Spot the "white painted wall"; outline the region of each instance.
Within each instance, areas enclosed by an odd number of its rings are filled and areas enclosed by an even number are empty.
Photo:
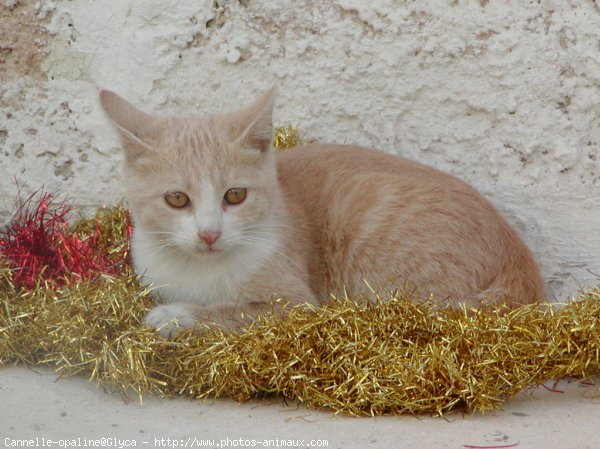
[[[576,294],[578,287],[600,283],[600,248],[600,7],[592,0],[521,1],[277,0],[74,0],[38,3],[35,7],[49,33],[47,51],[37,68],[45,78],[9,76],[0,83],[0,207],[5,213],[13,203],[14,177],[34,187],[45,186],[72,195],[85,211],[117,201],[123,194],[119,181],[120,156],[117,138],[98,108],[97,88],[112,88],[147,110],[200,113],[238,107],[272,84],[280,86],[275,122],[299,124],[306,136],[322,141],[356,143],[403,155],[451,172],[473,184],[497,205],[522,234],[540,261],[551,293],[560,299]]]

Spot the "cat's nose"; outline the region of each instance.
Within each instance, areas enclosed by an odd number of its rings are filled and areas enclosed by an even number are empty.
[[[204,231],[199,233],[200,238],[209,246],[213,245],[220,237],[223,234],[219,231]]]

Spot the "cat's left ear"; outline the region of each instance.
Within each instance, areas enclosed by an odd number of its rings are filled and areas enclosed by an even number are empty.
[[[240,111],[240,119],[243,130],[241,134],[240,139],[244,144],[265,152],[271,148],[273,139],[273,124],[272,119],[274,100],[276,93],[276,88],[272,87],[262,94],[254,103]]]

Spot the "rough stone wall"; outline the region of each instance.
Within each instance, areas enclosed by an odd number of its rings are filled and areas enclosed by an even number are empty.
[[[38,1],[0,0],[0,222],[14,203],[15,179],[34,188],[42,186],[72,195],[85,212],[123,197],[119,181],[120,157],[117,139],[98,107],[97,90],[102,87],[112,88],[146,110],[201,113],[240,106],[274,83],[279,87],[276,124],[297,123],[307,136],[321,141],[356,143],[403,155],[453,173],[473,184],[498,206],[526,239],[542,265],[550,294],[563,301],[583,286],[600,283],[600,79],[600,3],[594,0],[519,1],[281,0],[202,0]]]

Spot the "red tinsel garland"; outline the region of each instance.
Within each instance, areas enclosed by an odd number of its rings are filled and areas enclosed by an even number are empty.
[[[56,194],[39,191],[17,200],[17,208],[10,223],[0,231],[0,258],[4,258],[13,271],[12,278],[15,286],[32,289],[42,280],[47,281],[54,285],[59,286],[63,284],[67,276],[75,276],[83,278],[93,278],[101,273],[118,274],[126,257],[126,252],[116,255],[110,252],[103,236],[101,225],[97,219],[94,231],[83,237],[74,232],[69,221],[73,205],[67,200],[59,198]]]

